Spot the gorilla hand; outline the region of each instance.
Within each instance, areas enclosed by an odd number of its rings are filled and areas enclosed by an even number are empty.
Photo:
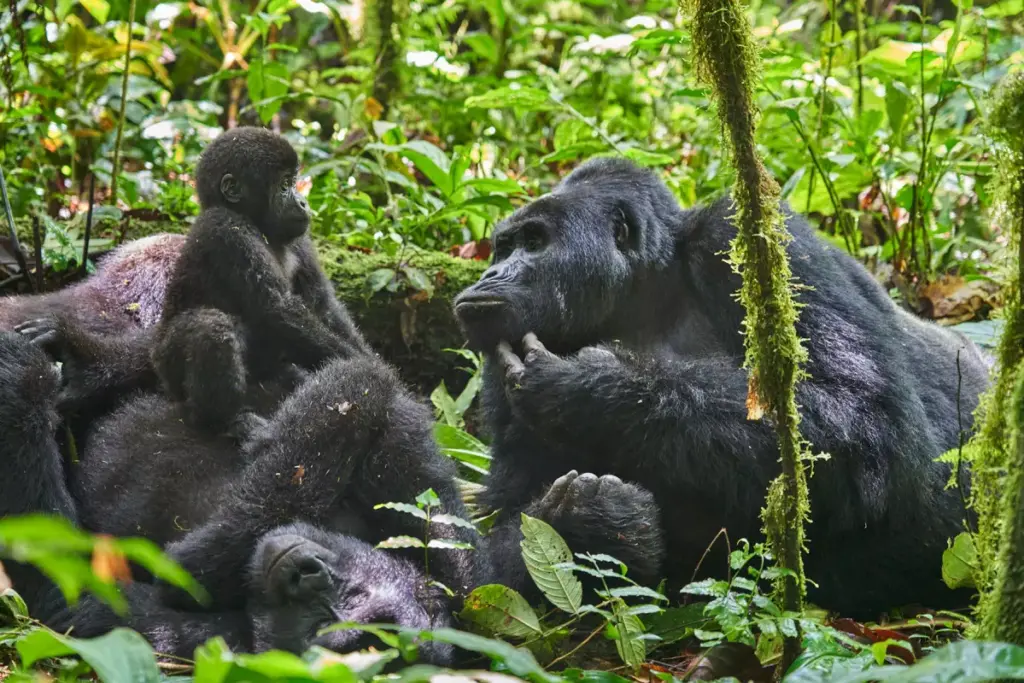
[[[590,473],[578,474],[576,470],[572,470],[555,481],[541,499],[527,508],[526,514],[546,521],[559,532],[574,551],[606,553],[615,557],[627,565],[633,578],[642,583],[656,583],[661,577],[662,564],[665,553],[658,508],[651,493],[641,487],[625,482],[613,475],[596,476]]]

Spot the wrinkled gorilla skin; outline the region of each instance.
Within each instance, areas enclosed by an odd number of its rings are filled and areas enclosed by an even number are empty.
[[[236,650],[260,651],[275,647],[300,652],[315,644],[345,652],[368,645],[361,631],[343,631],[317,635],[319,629],[336,621],[387,622],[417,628],[432,628],[449,625],[448,600],[412,563],[355,538],[291,520],[255,534],[240,533],[254,542],[233,559],[233,580],[239,598],[232,607],[187,612],[162,603],[159,586],[138,582],[123,587],[130,607],[128,617],[120,617],[88,595],[76,606],[68,607],[55,587],[31,567],[8,561],[5,569],[37,618],[59,631],[70,629],[79,637],[92,637],[124,624],[144,634],[158,652],[190,658],[196,646],[219,634]],[[138,446],[162,447],[154,459],[131,458],[132,452],[100,452],[92,443],[75,486],[83,503],[78,506],[69,492],[53,431],[58,418],[54,406],[58,385],[57,373],[42,352],[18,334],[0,333],[0,469],[0,516],[38,512],[58,514],[90,530],[127,535],[144,535],[161,543],[188,533],[182,521],[204,522],[202,512],[174,507],[223,498],[226,490],[236,485],[244,462],[229,457],[229,441],[185,440],[182,432],[150,433],[155,442]],[[109,422],[140,417],[147,409],[152,420],[122,438],[145,437],[145,429],[173,429],[175,405],[147,397],[126,404]],[[423,643],[421,657],[436,664],[449,664],[453,650],[444,644]],[[101,429],[95,444],[110,447],[112,437]],[[225,451],[188,468],[190,458],[216,454],[218,445]],[[108,483],[108,491],[86,490],[96,480]],[[144,459],[150,466],[131,471],[120,469]],[[154,507],[121,507],[140,498]],[[185,473],[189,481],[178,481],[175,472]],[[140,514],[140,525],[133,525],[131,515]],[[108,493],[112,498],[107,502],[99,494]]]
[[[658,178],[622,159],[585,162],[552,192],[514,213],[494,231],[494,263],[454,304],[471,346],[487,353],[482,393],[493,437],[493,458],[485,504],[502,510],[506,535],[514,535],[518,512],[534,504],[553,480],[572,468],[613,475],[652,492],[664,525],[668,572],[674,584],[686,583],[720,527],[733,539],[760,537],[759,515],[769,481],[779,472],[776,438],[767,420],[747,420],[741,306],[733,297],[741,282],[722,258],[734,236],[729,199],[685,212]],[[791,267],[801,285],[798,330],[809,352],[808,378],[797,387],[803,437],[831,459],[816,463],[810,485],[813,524],[809,528],[808,576],[821,586],[808,596],[820,605],[853,616],[918,602],[935,607],[966,604],[966,597],[947,590],[940,577],[941,553],[967,517],[957,489],[944,490],[951,468],[933,460],[958,443],[958,411],[967,427],[988,377],[985,360],[967,338],[901,311],[860,263],[821,241],[803,219],[786,211]],[[556,527],[573,541],[581,534],[603,549],[586,519],[610,515],[617,527],[652,529],[648,498],[631,508],[627,494],[614,505],[607,496],[571,496]],[[642,543],[624,544],[609,533],[608,550],[630,564],[649,557]],[[719,574],[726,564],[712,554],[701,567]],[[962,404],[956,405],[959,360]],[[592,477],[582,488],[584,494],[596,486]]]

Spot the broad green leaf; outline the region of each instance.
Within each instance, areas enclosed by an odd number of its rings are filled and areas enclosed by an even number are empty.
[[[556,569],[551,566],[563,562],[571,562],[572,554],[569,548],[559,534],[546,522],[521,514],[521,529],[524,537],[521,543],[522,553],[527,569],[536,585],[553,605],[566,612],[573,614],[578,613],[582,603],[582,585],[569,569]]]
[[[27,618],[29,617],[28,608],[22,597],[15,590],[8,588],[0,593],[0,615],[10,621]],[[0,570],[2,570],[2,565],[0,565]]]
[[[510,588],[495,583],[476,587],[466,598],[460,617],[481,626],[489,632],[497,635],[518,638],[526,638],[531,636],[540,635],[542,631],[537,617],[526,600],[517,592]]]
[[[497,63],[499,54],[497,44],[493,37],[485,33],[472,33],[465,36],[463,40],[472,50],[476,54],[493,64]]]
[[[432,507],[439,506],[441,502],[435,491],[431,488],[428,488],[416,496],[415,500],[418,506],[423,507]]]
[[[981,11],[986,18],[999,18],[1013,16],[1019,16],[1024,13],[1024,0],[1002,0],[986,7]]]
[[[545,111],[558,109],[559,105],[550,98],[547,92],[532,87],[513,87],[509,86],[495,89],[485,94],[470,97],[466,99],[465,104],[466,109],[478,108],[493,109],[516,108],[526,111]]]
[[[613,588],[607,591],[607,594],[612,597],[622,598],[629,597],[644,597],[659,600],[668,601],[665,596],[649,588],[641,586],[627,586],[623,587]]]
[[[407,157],[446,197],[450,197],[455,190],[449,173],[451,164],[444,152],[435,145],[425,140],[414,140],[399,146],[399,153]]]
[[[977,570],[977,556],[972,536],[965,532],[961,532],[954,540],[952,547],[948,548],[943,552],[942,561],[942,577],[947,586],[952,589],[975,586],[975,574]]]
[[[81,4],[93,17],[99,24],[105,24],[108,18],[110,10],[110,4],[105,0],[82,0]]]
[[[638,164],[644,166],[661,166],[672,163],[675,159],[671,155],[643,150],[635,147],[624,150],[624,156]]]
[[[377,292],[383,290],[394,278],[396,271],[390,268],[381,268],[371,272],[366,280],[371,292]]]
[[[886,109],[892,133],[897,144],[902,144],[905,117],[913,97],[902,83],[895,81],[886,85],[885,99]]]
[[[23,665],[27,668],[40,660],[77,654],[95,671],[100,680],[109,683],[128,681],[139,683],[158,683],[161,679],[153,650],[140,634],[125,628],[118,628],[105,635],[94,639],[77,639],[64,636],[45,629],[41,629],[31,632],[17,643],[17,649]]]
[[[415,289],[425,292],[428,296],[432,296],[434,291],[434,287],[432,282],[428,276],[420,269],[410,266],[403,266],[403,271]]]
[[[427,515],[425,511],[414,505],[406,503],[387,502],[385,503],[374,505],[374,509],[389,509],[405,513],[419,518],[425,520],[427,519]]]

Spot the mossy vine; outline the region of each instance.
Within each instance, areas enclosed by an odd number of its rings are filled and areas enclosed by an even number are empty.
[[[766,538],[781,567],[787,570],[777,585],[785,609],[795,612],[802,609],[805,587],[802,559],[805,524],[810,516],[804,463],[806,448],[799,431],[799,415],[795,399],[795,384],[803,375],[801,367],[807,356],[795,327],[798,306],[794,298],[792,276],[785,247],[790,238],[779,209],[780,188],[764,166],[755,149],[755,133],[758,114],[752,90],[759,73],[759,59],[744,9],[738,0],[681,0],[682,9],[692,17],[691,29],[697,77],[711,87],[723,130],[723,137],[738,175],[733,192],[737,235],[731,244],[730,262],[743,279],[739,297],[745,308],[745,366],[749,371],[748,412],[751,420],[767,415],[775,425],[783,472],[770,484],[763,516]],[[779,672],[784,672],[800,651],[799,636],[786,639]]]

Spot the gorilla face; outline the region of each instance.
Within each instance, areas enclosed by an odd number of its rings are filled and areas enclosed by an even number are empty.
[[[526,332],[533,332],[555,352],[567,352],[591,342],[603,334],[631,280],[630,247],[630,227],[616,197],[597,194],[591,186],[569,184],[567,179],[557,190],[520,209],[494,229],[494,260],[479,281],[462,292],[454,301],[454,310],[472,348],[491,352],[502,339],[516,345]]]
[[[337,622],[390,623],[424,630],[450,624],[441,590],[427,585],[426,578],[407,562],[352,537],[326,531],[304,524],[294,524],[275,529],[262,538],[251,560],[249,609],[256,652],[274,648],[300,653],[314,644],[341,653],[360,650],[378,643],[373,635],[355,630],[332,631],[319,636],[319,631]],[[452,655],[452,647],[427,641],[420,648],[422,658],[435,664],[449,665]]]

